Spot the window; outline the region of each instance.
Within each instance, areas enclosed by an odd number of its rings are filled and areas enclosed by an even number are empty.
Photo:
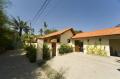
[[[69,42],[67,43],[70,43],[70,39],[66,40]]]
[[[57,43],[61,42],[60,41],[60,39],[57,39]]]

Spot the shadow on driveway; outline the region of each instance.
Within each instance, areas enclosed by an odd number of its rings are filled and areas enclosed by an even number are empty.
[[[26,57],[25,58],[25,54],[24,51],[20,50],[16,50],[14,51],[10,51],[4,54],[0,55],[0,79],[41,79],[42,75],[42,73],[41,68],[36,65],[38,64],[30,63]]]
[[[120,60],[115,61],[119,63],[120,63]]]

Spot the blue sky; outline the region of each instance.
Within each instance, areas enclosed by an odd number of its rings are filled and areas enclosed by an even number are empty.
[[[111,27],[116,26],[114,25],[120,24],[120,0],[52,0],[51,2],[46,9],[42,15],[40,16],[38,21],[32,21],[32,27],[34,27],[36,32],[37,33],[40,28],[43,27],[43,22],[46,21],[50,29],[51,28],[58,29],[62,29],[68,27],[72,27],[75,29],[86,31],[90,31],[100,29]],[[20,16],[23,20],[30,21],[31,21],[40,7],[44,0],[11,0],[12,4],[7,8],[8,15],[11,16],[15,16],[13,17]]]

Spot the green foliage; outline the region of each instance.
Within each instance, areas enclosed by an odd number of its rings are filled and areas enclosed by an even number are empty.
[[[75,30],[75,33],[82,33],[84,31],[80,30]]]
[[[47,34],[48,34],[58,31],[55,29],[46,29],[44,33]]]
[[[41,27],[39,31],[41,36],[43,35],[43,29]]]
[[[62,44],[59,49],[59,53],[62,54],[69,53],[73,52],[73,48],[68,45],[64,44]]]
[[[30,45],[31,46],[25,46],[25,50],[27,51],[26,55],[28,58],[30,62],[36,62],[36,48],[34,46]]]
[[[8,28],[1,28],[0,33],[0,48],[3,49],[4,47],[5,50],[10,49],[14,49],[14,40],[15,42],[14,37],[14,33],[16,33]]]
[[[47,23],[45,21],[44,24],[43,28],[40,28],[39,32],[41,36],[42,35],[44,34],[44,35],[52,33],[58,31],[57,29],[49,29]]]
[[[30,28],[27,24],[28,23],[20,19],[20,17],[17,18],[17,19],[13,17],[11,22],[10,23],[16,31],[18,31],[20,38],[22,35],[22,33],[24,29],[25,33],[29,33],[28,32]]]
[[[106,51],[102,49],[97,47],[98,46],[95,46],[91,47],[93,46],[88,46],[87,49],[87,53],[90,54],[98,55],[102,56],[106,56],[107,54],[107,52]]]
[[[6,0],[0,0],[0,28],[5,26],[5,25],[7,22],[7,17],[5,12],[4,9],[6,5]]]
[[[14,43],[15,39],[14,41],[14,36],[15,32],[9,28],[8,27],[8,18],[6,13],[5,12],[5,8],[8,0],[0,0],[0,52],[2,52],[9,49],[13,49],[14,47]]]
[[[45,42],[43,45],[43,59],[45,60],[49,60],[50,58],[50,50],[47,44]]]

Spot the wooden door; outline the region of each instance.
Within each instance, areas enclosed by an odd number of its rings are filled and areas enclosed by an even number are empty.
[[[75,47],[75,52],[80,52],[80,47],[81,46],[77,45]]]
[[[56,56],[56,43],[52,43],[52,57]]]
[[[76,40],[75,43],[75,52],[83,52],[83,42],[82,42],[78,40]]]

